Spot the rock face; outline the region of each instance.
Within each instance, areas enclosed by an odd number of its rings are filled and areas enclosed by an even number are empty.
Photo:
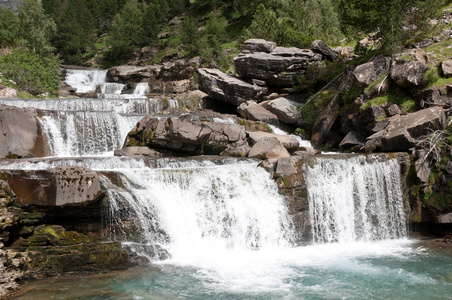
[[[109,69],[107,75],[111,79],[116,82],[139,82],[143,81],[147,79],[148,80],[153,77],[157,77],[161,70],[161,66],[157,65],[140,66],[130,66],[124,65],[122,66],[117,66]]]
[[[237,112],[244,118],[252,120],[257,121],[265,122],[279,127],[279,121],[277,116],[271,112],[255,102],[255,101],[250,100],[243,103],[237,108]]]
[[[318,145],[323,143],[326,137],[330,131],[339,114],[339,106],[341,98],[340,98],[339,94],[336,94],[327,106],[319,115],[315,121],[313,127],[311,140],[313,143]]]
[[[37,118],[37,113],[35,109],[27,108],[19,108],[2,105],[0,105],[0,158],[41,157],[51,155],[49,144],[47,137],[43,134],[43,130],[40,123]]]
[[[257,100],[262,99],[268,89],[249,84],[235,77],[230,76],[216,69],[199,69],[198,72],[199,89],[208,94],[211,98],[235,105],[237,106],[246,101],[252,99]]]
[[[298,109],[300,104],[297,102],[289,100],[283,97],[281,97],[274,100],[270,101],[267,105],[268,110],[275,114],[278,118],[281,121],[288,124],[296,124],[301,118],[301,113]]]
[[[0,85],[0,98],[4,98],[11,99],[18,98],[18,91],[12,88]]]
[[[377,56],[377,57],[370,61],[366,63],[360,65],[356,67],[353,73],[357,81],[360,86],[365,86],[369,85],[375,81],[380,74],[388,70],[390,65],[390,57]]]
[[[275,159],[283,157],[290,157],[290,154],[278,139],[274,137],[265,137],[258,140],[256,144],[252,147],[249,153],[249,157],[254,157],[262,159]]]
[[[247,134],[250,141],[250,144],[253,145],[259,142],[259,140],[266,138],[276,138],[287,150],[292,152],[298,149],[299,147],[299,143],[297,139],[291,136],[275,134],[266,132],[259,131],[251,132],[247,131]]]
[[[310,50],[294,48],[275,47],[270,53],[265,52],[243,53],[234,58],[234,62],[237,74],[244,78],[264,80],[269,86],[292,87],[297,81],[297,77],[303,75],[311,63],[319,62],[322,58],[321,55]]]
[[[377,143],[377,149],[383,151],[407,151],[416,145],[417,139],[430,133],[435,130],[440,130],[444,128],[446,120],[446,117],[443,109],[436,107],[418,111],[414,113],[402,116],[398,115],[390,118],[388,126],[383,130],[376,133],[368,138],[368,144]]]
[[[246,136],[244,127],[238,124],[234,124],[219,122],[207,122],[187,120],[173,117],[158,118],[146,115],[128,135],[126,142],[126,146],[147,146],[156,150],[171,151],[178,153],[195,154],[219,154],[234,144],[244,144]]]
[[[313,48],[314,49],[322,54],[327,58],[330,60],[334,60],[337,59],[338,55],[338,53],[325,44],[323,41],[319,40],[316,40],[312,42]]]
[[[57,167],[48,171],[44,170],[40,171],[12,171],[8,173],[8,182],[17,197],[18,201],[27,205],[50,206],[62,206],[66,205],[79,204],[96,200],[103,196],[103,192],[101,190],[99,178],[96,172],[83,167]]]

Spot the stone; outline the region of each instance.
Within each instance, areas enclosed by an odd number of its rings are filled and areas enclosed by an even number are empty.
[[[429,134],[435,130],[440,130],[444,129],[446,121],[445,113],[443,109],[436,107],[425,109],[406,115],[401,116],[397,115],[390,118],[388,126],[383,130],[368,138],[368,143],[374,143],[376,147],[383,151],[397,151],[404,152],[415,146],[420,138]]]
[[[426,89],[420,90],[422,91],[416,92],[413,96],[414,101],[415,99],[416,107],[420,109],[436,106],[448,109],[452,104],[452,99],[451,94],[448,90],[447,85],[446,88],[442,87],[434,87]]]
[[[294,48],[277,47],[270,53],[259,52],[246,54],[242,53],[234,58],[234,63],[237,74],[242,78],[253,79],[258,79],[266,81],[269,86],[290,87],[297,83],[297,78],[305,73],[311,63],[321,62],[321,55],[310,50]]]
[[[387,112],[389,115],[390,116],[401,115],[402,113],[402,112],[398,105],[397,104],[393,104],[391,105],[387,108]]]
[[[352,151],[360,151],[363,147],[365,145],[366,139],[363,135],[356,131],[350,131],[344,138],[340,143],[339,146],[341,150],[345,150],[348,149]]]
[[[267,105],[268,110],[277,116],[280,121],[289,124],[296,124],[301,118],[301,112],[298,108],[300,105],[300,103],[287,99],[283,97],[281,97],[270,101]]]
[[[121,156],[140,157],[162,157],[161,153],[147,147],[124,147],[126,148],[114,150],[114,155],[117,156]]]
[[[452,74],[452,60],[443,60],[441,64],[441,69],[444,77],[450,77]]]
[[[452,223],[452,213],[446,213],[448,214],[444,214],[437,216],[437,223],[445,224],[446,223]]]
[[[369,85],[375,81],[380,74],[389,70],[390,62],[390,57],[378,56],[366,63],[360,65],[356,67],[353,73],[359,85],[364,87]]]
[[[315,121],[312,128],[311,143],[312,141],[315,145],[319,145],[323,143],[326,137],[330,131],[339,114],[339,108],[341,97],[337,93],[327,106],[319,115]]]
[[[48,170],[14,170],[7,173],[9,185],[16,195],[18,201],[24,204],[42,206],[62,206],[67,205],[82,204],[100,199],[103,195],[100,185],[99,177],[97,173],[84,167],[58,167]]]
[[[338,56],[338,52],[337,52],[332,49],[322,41],[320,40],[316,40],[312,42],[313,49],[319,52],[323,55],[328,59],[332,61],[336,60]]]
[[[409,62],[403,61],[395,61],[393,64],[392,70],[390,75],[393,80],[401,87],[406,88],[411,88],[419,86],[422,82],[423,76],[428,69],[428,65],[418,61],[407,61]]]
[[[267,88],[252,85],[242,80],[224,73],[215,69],[198,69],[198,75],[199,89],[209,95],[212,98],[224,102],[238,106],[242,103],[248,100],[257,100],[262,99],[267,92]]]
[[[407,49],[403,51],[394,55],[395,56],[395,60],[400,62],[403,61],[407,62],[408,61],[417,61],[422,63],[423,64],[428,64],[429,62],[429,58],[427,54],[424,50],[418,49]]]
[[[49,142],[37,117],[37,111],[32,108],[20,108],[4,105],[0,105],[0,158],[42,157],[52,155]]]
[[[234,144],[228,146],[224,151],[219,154],[222,156],[241,157],[246,157],[249,153],[251,148],[250,147],[246,141],[241,141]]]
[[[107,77],[111,80],[116,82],[127,83],[133,82],[136,83],[145,81],[155,77],[159,76],[162,67],[159,65],[134,66],[133,66],[121,65],[123,66],[116,66],[109,69],[107,73]]]
[[[268,41],[261,39],[247,39],[242,45],[242,50],[249,51],[252,53],[257,52],[264,52],[269,53],[276,47],[276,43]]]
[[[0,86],[0,98],[11,99],[18,98],[19,95],[17,90],[16,90],[12,88],[1,85]]]
[[[248,157],[252,157],[263,159],[275,159],[283,157],[290,157],[290,154],[278,139],[274,137],[265,137],[258,140],[257,142],[250,150]]]
[[[280,126],[279,125],[278,117],[274,114],[254,101],[250,100],[243,103],[237,108],[237,112],[244,118],[252,120],[257,121],[265,122],[276,126]]]
[[[282,135],[271,133],[260,131],[253,131],[255,132],[246,131],[247,134],[250,141],[250,144],[253,145],[257,143],[261,139],[270,137],[275,138],[289,151],[294,151],[298,149],[299,147],[299,143],[297,139],[291,136],[286,135]]]
[[[321,153],[321,152],[313,148],[309,147],[300,147],[296,152],[295,150],[294,155],[297,156],[311,156],[316,155]]]

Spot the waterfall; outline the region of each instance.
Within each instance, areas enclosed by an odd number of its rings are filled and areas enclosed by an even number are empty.
[[[95,92],[98,85],[105,83],[106,80],[107,70],[75,70],[67,69],[66,74],[65,83],[77,89],[77,93],[84,93]]]
[[[132,249],[151,258],[162,257],[162,249],[166,250],[171,256],[180,257],[208,249],[214,251],[263,249],[275,247],[283,248],[291,245],[294,235],[283,197],[279,195],[275,182],[269,178],[268,173],[254,163],[240,163],[217,165],[193,162],[191,167],[185,166],[181,168],[168,167],[155,169],[138,169],[121,171],[121,187],[109,188],[108,193],[111,205],[111,215],[114,223],[122,225],[124,215],[128,221],[133,220],[133,225],[126,223],[117,233],[130,232],[130,227],[137,229],[138,234],[127,239],[134,242],[131,245]],[[105,177],[103,185],[112,186]]]
[[[306,178],[310,211],[310,216],[314,241],[320,243],[366,241],[401,238],[407,236],[400,178],[400,169],[398,161],[394,158],[383,162],[376,159],[372,162],[367,162],[365,156],[358,156],[346,159],[328,158],[317,158],[312,165],[307,167]]]
[[[144,96],[150,92],[149,84],[146,82],[142,83],[138,83],[135,87],[133,94],[139,96]]]
[[[100,90],[101,94],[99,95],[98,93],[98,98],[107,99],[119,99],[123,90],[125,86],[124,84],[116,83],[104,83],[100,85]]]

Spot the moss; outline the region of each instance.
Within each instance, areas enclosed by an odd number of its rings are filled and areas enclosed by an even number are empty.
[[[389,93],[389,94],[378,97],[373,98],[369,100],[360,107],[360,110],[363,111],[368,108],[374,106],[386,105],[397,104],[400,108],[404,114],[415,111],[415,103],[413,99],[409,97],[405,97],[399,98],[392,92]]]

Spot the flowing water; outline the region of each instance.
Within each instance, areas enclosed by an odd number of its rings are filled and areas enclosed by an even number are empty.
[[[101,275],[61,277],[26,284],[17,299],[446,299],[452,296],[452,254],[428,249],[407,238],[404,206],[400,180],[400,167],[395,159],[383,160],[357,156],[341,158],[325,156],[317,159],[304,169],[307,186],[312,239],[302,247],[283,198],[267,172],[250,159],[158,159],[111,157],[111,151],[120,147],[125,135],[145,113],[157,113],[150,99],[107,99],[33,100],[8,102],[18,106],[32,106],[42,110],[41,121],[51,141],[55,157],[1,162],[0,169],[47,169],[58,166],[82,165],[95,170],[118,173],[121,185],[114,185],[106,176],[100,179],[107,190],[110,206],[108,216],[111,223],[111,239],[123,241],[124,246],[147,258],[151,264],[124,271]],[[85,85],[101,81],[95,75],[83,80]]]

